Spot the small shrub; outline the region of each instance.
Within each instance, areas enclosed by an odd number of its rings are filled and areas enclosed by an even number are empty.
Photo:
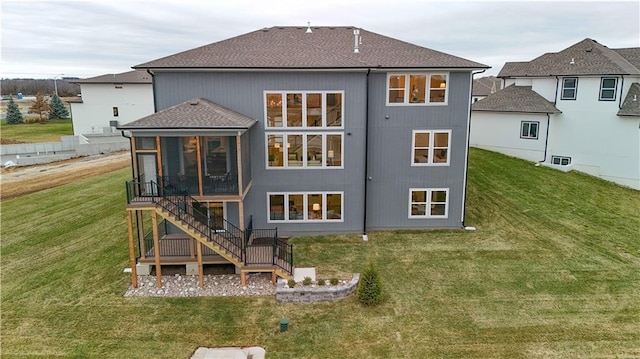
[[[294,279],[289,279],[287,283],[288,287],[293,288],[295,287],[296,283]]]
[[[334,277],[335,278],[331,278],[330,280],[330,284],[336,286],[334,285],[338,285],[339,281],[338,279]]]
[[[357,295],[358,299],[362,304],[370,306],[379,304],[382,300],[382,283],[376,265],[372,262],[370,262],[361,274],[357,290]]]
[[[319,279],[321,280],[318,280],[317,284],[320,286],[324,286],[326,283],[324,279]]]
[[[310,277],[305,277],[303,280],[303,285],[307,286],[311,284],[312,280]]]

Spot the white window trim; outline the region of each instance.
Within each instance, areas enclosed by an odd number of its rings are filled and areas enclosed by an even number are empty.
[[[601,80],[599,91],[599,101],[616,101],[617,96],[617,92],[618,78],[616,77],[602,77]],[[614,87],[612,88],[605,88],[603,87],[605,79],[606,80],[611,80],[611,79],[615,81]],[[605,90],[613,90],[613,98],[603,98],[602,94],[604,89]]]
[[[409,188],[408,207],[408,219],[423,219],[427,218],[432,219],[444,219],[448,218],[449,203],[450,195],[449,188]],[[446,193],[445,211],[444,215],[431,215],[430,211],[426,211],[425,215],[412,215],[412,204],[413,206],[412,198],[412,191],[427,191],[425,207],[430,209],[432,203],[431,200],[431,195],[433,191],[445,191]]]
[[[576,100],[577,98],[578,77],[564,77],[562,81],[561,96],[561,100]],[[565,87],[565,80],[568,80],[571,79],[575,80],[575,87]],[[564,90],[566,89],[571,89],[575,92],[574,93],[573,97],[565,97],[564,94]]]
[[[571,157],[566,156],[562,156],[552,155],[551,160],[551,164],[561,166],[567,166],[571,165]],[[564,160],[566,160],[569,162],[566,164],[562,164],[563,159]],[[560,163],[554,163],[556,159]]]
[[[344,191],[310,191],[308,192],[267,192],[266,196],[267,223],[335,223],[344,222],[345,213],[344,212]],[[284,218],[289,218],[289,208],[288,204],[290,195],[303,195],[303,201],[304,215],[302,220],[292,220],[288,219],[278,220],[272,220],[270,210],[270,195],[283,195],[285,205],[283,214]],[[316,195],[321,193],[323,205],[321,209],[322,213],[322,219],[309,219],[307,210],[308,206],[308,195]],[[327,195],[332,195],[334,194],[339,194],[341,201],[341,219],[327,219]]]
[[[344,169],[344,132],[265,132],[265,168],[269,170],[321,169]],[[303,157],[302,166],[289,166],[288,148],[285,144],[288,142],[286,137],[290,135],[299,135],[303,138],[302,142],[304,155]],[[321,166],[309,166],[307,156],[307,136],[322,136],[322,159]],[[283,139],[283,166],[269,166],[269,144],[268,140],[270,135],[280,135]],[[329,166],[326,164],[328,151],[327,140],[327,135],[341,135],[341,166]]]
[[[387,73],[386,86],[385,98],[386,106],[444,106],[448,105],[448,101],[450,77],[450,72],[397,72],[395,73]],[[410,84],[410,75],[419,75],[426,76],[425,91],[425,103],[413,103],[409,102]],[[430,78],[433,76],[444,76],[446,79],[445,95],[444,102],[430,102]],[[393,76],[405,76],[404,95],[404,101],[400,103],[389,102],[389,92],[391,89],[389,86],[390,82],[389,79]]]
[[[540,125],[539,121],[521,121],[520,134],[520,139],[537,140],[539,137]],[[536,131],[536,135],[535,137],[531,136],[524,136],[522,135],[522,131],[524,124],[529,124],[529,130],[528,132],[530,135],[531,131],[531,124],[536,124],[537,129]]]
[[[451,142],[452,130],[412,130],[411,158],[411,166],[421,167],[422,166],[450,166],[451,150]],[[429,141],[428,154],[429,162],[425,163],[415,163],[415,149],[416,145],[415,140],[417,133],[429,133]],[[439,163],[433,162],[434,156],[434,149],[435,133],[448,133],[447,156],[447,161],[443,163]]]
[[[344,113],[345,101],[345,91],[341,90],[337,90],[333,91],[329,90],[313,91],[314,90],[300,91],[290,91],[268,90],[264,90],[263,95],[264,125],[265,129],[274,130],[278,130],[287,129],[300,131],[302,129],[313,130],[344,129],[345,123]],[[302,94],[302,126],[295,127],[287,125],[287,113],[286,98],[287,94]],[[307,94],[322,94],[322,126],[307,126],[306,117],[307,119]],[[268,112],[266,100],[268,94],[280,94],[282,98],[282,127],[270,126],[268,122]],[[341,126],[332,126],[328,127],[326,123],[327,99],[327,94],[335,94],[337,93],[341,94],[341,107],[340,111],[341,121]]]

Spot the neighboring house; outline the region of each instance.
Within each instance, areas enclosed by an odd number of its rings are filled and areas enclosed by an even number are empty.
[[[361,232],[377,229],[463,228],[472,72],[488,66],[352,27],[270,27],[135,66],[153,74],[157,113],[118,127],[131,132],[134,180],[128,183],[128,213],[131,237],[135,214],[141,257],[137,262],[161,265],[162,241],[203,244],[213,260],[229,260],[243,273],[262,269],[286,278],[292,272],[292,249],[278,238],[285,235]],[[157,228],[156,213],[168,223],[151,232],[143,224],[143,211],[153,212],[151,229]],[[191,254],[191,263],[197,257],[192,247],[185,245],[183,252]],[[190,196],[170,196],[174,193],[185,193]]]
[[[640,189],[640,57],[640,48],[611,49],[591,39],[585,39],[557,53],[548,53],[528,62],[508,62],[497,76],[505,81],[505,88],[472,105],[471,145],[525,159],[564,170],[578,170],[635,189]]]
[[[133,71],[117,74],[110,74],[74,81],[80,85],[82,96],[80,100],[70,101],[74,135],[110,133],[114,131],[116,127],[153,113],[154,111],[152,81],[151,76],[143,70],[141,71]]]
[[[496,92],[502,88],[502,80],[493,76],[488,76],[476,79],[473,81],[472,98],[472,102],[474,103]]]

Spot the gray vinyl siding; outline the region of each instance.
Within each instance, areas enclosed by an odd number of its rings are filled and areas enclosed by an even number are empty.
[[[250,150],[250,132],[245,132],[241,137],[241,145],[242,167],[242,181],[243,181],[242,185],[243,191],[247,188],[252,179],[251,174],[251,163],[252,165]]]
[[[276,72],[235,72],[177,73],[157,72],[154,78],[158,111],[196,97],[203,97],[259,121],[243,138],[242,150],[246,153],[245,141],[250,146],[250,161],[243,160],[246,185],[250,177],[252,186],[244,200],[245,223],[252,215],[254,228],[277,228],[280,235],[360,232],[364,230],[364,182],[368,175],[367,222],[368,229],[398,228],[458,228],[463,224],[461,219],[469,107],[470,72],[450,73],[448,106],[386,106],[386,72],[371,72],[369,84],[369,117],[368,174],[365,176],[365,134],[367,93],[367,76],[365,72],[314,73]],[[266,169],[264,113],[264,90],[283,91],[344,91],[344,130],[322,129],[323,132],[343,132],[344,169]],[[318,223],[268,223],[267,192],[343,192],[343,221]],[[450,167],[411,167],[411,136],[414,129],[451,129]],[[409,188],[449,188],[448,219],[408,219]],[[238,214],[228,207],[227,215],[234,219]],[[250,175],[246,177],[247,169],[249,165]]]

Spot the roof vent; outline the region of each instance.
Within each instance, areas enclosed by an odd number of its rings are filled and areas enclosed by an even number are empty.
[[[573,57],[570,62],[570,65],[575,65],[575,60]]]
[[[354,29],[353,34],[354,32],[354,48],[353,52],[355,53],[359,53],[359,45],[361,42],[360,38],[360,34],[359,29]]]
[[[311,30],[310,22],[308,22],[308,26],[305,33],[308,33],[306,34],[312,33],[312,28]]]
[[[190,105],[194,106],[197,105],[198,105],[199,101],[197,99],[193,99],[195,100],[190,101]]]
[[[631,101],[636,102],[637,100],[637,95],[634,94],[633,100]]]

